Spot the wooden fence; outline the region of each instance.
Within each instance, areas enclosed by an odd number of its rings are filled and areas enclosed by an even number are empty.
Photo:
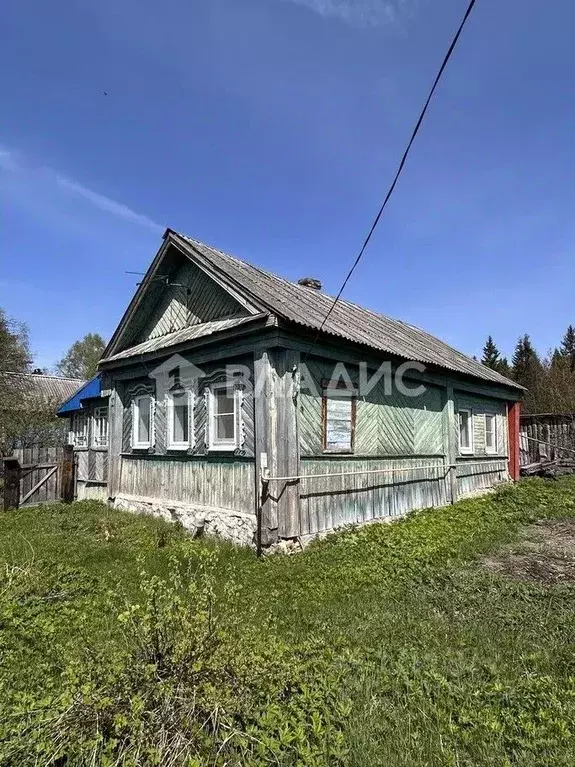
[[[520,434],[520,459],[521,465],[526,465],[540,461],[551,460],[575,456],[575,413],[567,414],[541,414],[525,415],[521,417]]]
[[[35,446],[15,450],[13,455],[3,459],[4,469],[3,506],[4,510],[57,501],[71,502],[74,498],[74,456],[72,446],[52,447]]]

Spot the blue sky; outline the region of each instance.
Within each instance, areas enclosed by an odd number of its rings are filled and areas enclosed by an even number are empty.
[[[26,0],[5,7],[0,34],[0,81],[2,96],[0,131],[0,306],[29,325],[37,364],[51,366],[74,340],[93,330],[109,338],[135,288],[136,278],[124,270],[146,270],[168,225],[290,278],[317,275],[329,292],[336,292],[379,206],[446,47],[465,10],[466,0],[286,0],[70,0],[56,5]],[[542,352],[559,341],[568,323],[575,323],[575,111],[573,93],[575,5],[564,0],[544,4],[531,0],[479,0],[435,98],[395,194],[363,260],[346,291],[345,297],[425,328],[469,354],[479,354],[489,332],[508,355],[518,335],[528,331]]]

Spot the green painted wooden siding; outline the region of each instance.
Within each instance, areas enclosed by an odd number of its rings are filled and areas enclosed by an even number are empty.
[[[184,262],[169,278],[173,286],[167,286],[135,341],[136,343],[165,335],[192,325],[247,313],[231,296],[193,264]]]
[[[446,469],[441,458],[349,459],[326,457],[319,459],[304,458],[301,462],[300,499],[300,535],[309,535],[350,524],[355,524],[386,517],[399,517],[414,509],[445,505],[449,502],[449,495]],[[396,470],[391,473],[368,474],[360,472],[382,470]],[[330,476],[342,472],[355,472],[347,476]],[[410,467],[416,471],[404,472],[398,470]],[[304,478],[315,474],[324,474],[328,476]]]
[[[497,451],[494,455],[507,456],[507,425],[506,404],[499,400],[476,397],[463,393],[455,392],[455,404],[456,414],[459,409],[466,409],[471,410],[473,417],[473,425],[474,445],[473,456],[488,456],[485,443],[485,414],[490,413],[496,415]],[[459,436],[457,432],[456,437],[456,444],[459,444]],[[457,417],[456,424],[458,429]]]
[[[384,380],[380,380],[368,395],[357,399],[355,439],[355,454],[364,456],[421,455],[441,455],[443,451],[441,389],[429,385],[423,394],[416,397],[409,397],[399,392],[394,385],[391,394],[385,395]],[[334,365],[312,360],[307,363],[309,375],[319,393],[311,393],[302,388],[298,404],[298,422],[301,456],[322,456],[321,379],[330,379]]]
[[[457,490],[459,498],[483,492],[509,479],[507,459],[507,417],[506,404],[499,400],[472,396],[464,392],[455,392],[456,421],[454,425],[456,445],[459,445],[457,410],[462,409],[471,410],[473,417],[473,454],[457,455]],[[485,413],[495,414],[496,419],[497,453],[487,453],[485,439]]]

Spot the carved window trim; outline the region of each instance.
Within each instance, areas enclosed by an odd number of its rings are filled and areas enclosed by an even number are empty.
[[[194,410],[194,393],[190,388],[183,391],[169,391],[166,395],[166,445],[168,450],[179,450],[184,451],[188,450],[194,446],[195,442],[194,425],[195,427]],[[186,397],[186,402],[188,409],[188,440],[182,441],[175,440],[174,435],[174,397],[181,396]]]
[[[149,391],[145,390],[141,391],[133,396],[131,409],[132,413],[131,445],[133,450],[144,450],[152,448],[155,443],[155,396]],[[140,402],[145,399],[149,399],[148,430],[148,440],[138,440],[138,429],[140,410]]]
[[[474,453],[474,416],[472,408],[459,408],[457,421],[458,429],[458,435],[459,453],[463,455],[469,455]],[[463,421],[466,420],[466,435],[467,439],[465,442],[462,438],[464,433],[463,430]]]
[[[216,392],[229,389],[231,385],[226,381],[220,381],[209,384],[204,391],[206,402],[207,417],[206,430],[206,449],[211,452],[232,452],[241,448],[245,440],[245,430],[242,415],[242,403],[243,395],[241,387],[235,385],[233,395],[233,413],[234,433],[233,438],[224,440],[216,438],[216,424],[215,420],[218,416],[215,409],[217,400]]]

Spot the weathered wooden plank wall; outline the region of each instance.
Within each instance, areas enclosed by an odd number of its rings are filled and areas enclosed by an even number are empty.
[[[106,483],[108,476],[108,451],[100,448],[75,449],[76,463],[76,474],[77,480],[87,482],[92,481]]]
[[[105,448],[83,448],[74,450],[76,466],[76,483],[75,496],[77,500],[92,499],[106,501],[108,497],[108,489],[107,485],[108,479],[109,453]]]
[[[151,456],[142,457],[132,456],[123,456],[119,494],[151,499],[158,499],[231,510],[254,514],[255,470],[254,461],[247,459],[211,459],[194,458],[187,456],[180,459],[175,457],[163,458]]]
[[[487,490],[509,479],[507,458],[482,459],[478,460],[476,456],[468,459],[457,459],[457,493],[460,498]]]
[[[442,458],[342,458],[325,457],[321,458],[301,458],[300,501],[300,523],[301,535],[313,534],[345,525],[366,522],[373,519],[401,516],[414,509],[445,505],[449,502],[448,477]],[[361,471],[377,470],[395,470],[391,473],[365,474]],[[315,473],[329,475],[321,478],[304,478]],[[339,472],[356,472],[347,476],[331,476]],[[407,472],[399,471],[407,467],[416,470]]]
[[[524,465],[542,460],[554,460],[559,458],[574,457],[575,445],[575,414],[536,414],[521,416],[520,433],[520,463]],[[564,450],[556,448],[565,448]]]

